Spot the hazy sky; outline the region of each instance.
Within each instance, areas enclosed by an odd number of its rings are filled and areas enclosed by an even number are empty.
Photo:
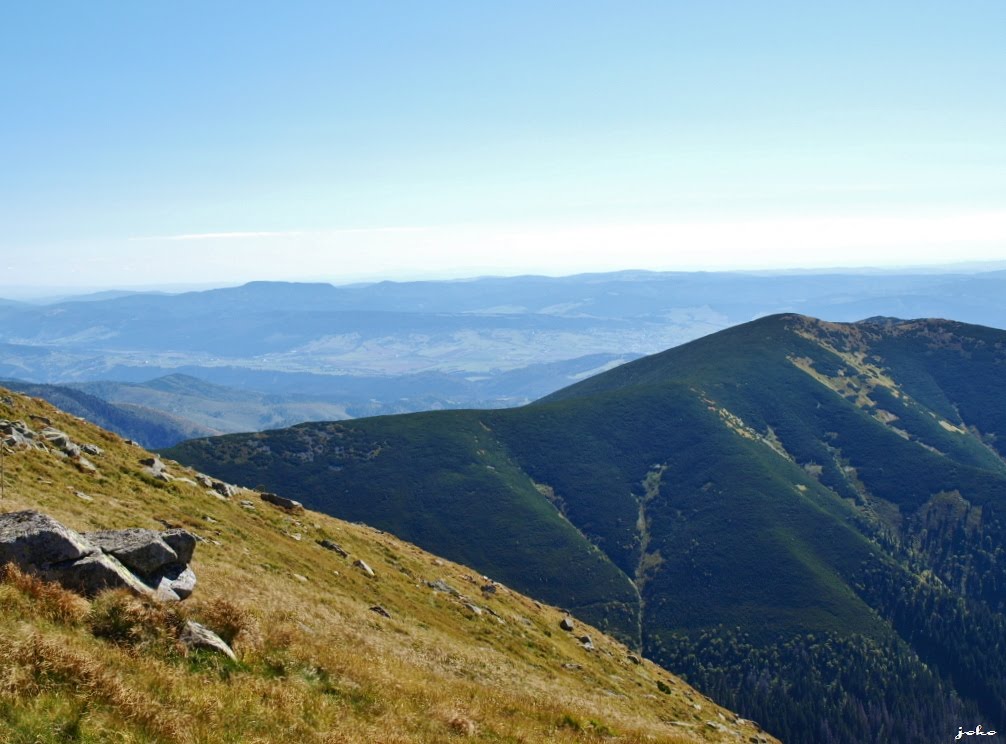
[[[0,284],[113,286],[186,282],[233,282],[256,278],[366,278],[647,268],[666,269],[916,264],[1006,257],[1006,1],[850,2],[589,2],[415,2],[77,2],[4,3],[0,23]]]

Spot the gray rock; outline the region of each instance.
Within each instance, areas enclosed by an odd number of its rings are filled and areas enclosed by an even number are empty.
[[[201,486],[205,488],[209,489],[213,488],[213,479],[206,475],[201,473],[197,473],[195,477],[196,482]]]
[[[140,528],[85,533],[86,539],[101,548],[103,552],[113,555],[131,570],[143,575],[152,575],[162,567],[179,562],[179,556],[161,537],[160,533],[152,530]]]
[[[627,658],[632,663],[638,665],[642,663],[641,658],[633,654],[629,654]]]
[[[195,573],[189,567],[179,564],[163,568],[155,574],[150,583],[159,592],[174,594],[174,598],[182,600],[188,598],[194,591],[197,581]]]
[[[188,621],[178,639],[189,648],[209,650],[224,654],[233,661],[237,660],[233,650],[215,633],[207,627],[192,621]]]
[[[79,458],[81,455],[81,450],[80,446],[70,441],[66,445],[62,447],[61,451],[68,456],[74,458]]]
[[[80,449],[85,453],[92,456],[99,457],[103,455],[104,453],[103,449],[94,444],[87,443],[80,445]]]
[[[143,465],[153,471],[162,471],[165,467],[163,462],[157,456],[153,456],[140,459],[140,464]]]
[[[435,591],[449,594],[453,596],[459,596],[460,592],[456,589],[450,586],[447,582],[442,579],[438,579],[432,582],[427,582],[427,585]]]
[[[8,407],[14,407],[14,400],[9,396],[4,396],[0,397],[0,403]]]
[[[66,433],[52,427],[47,426],[40,431],[41,437],[58,449],[64,449],[72,442]]]
[[[160,533],[161,539],[176,553],[178,562],[186,564],[191,562],[193,553],[197,542],[195,535],[181,528],[175,528]]]
[[[588,650],[594,650],[594,645],[590,636],[588,635],[578,636],[578,639],[584,648]]]
[[[344,558],[348,558],[348,552],[335,542],[328,539],[324,539],[317,541],[320,546],[326,549],[334,552]]]
[[[494,595],[498,592],[497,587],[494,583],[489,583],[482,586],[481,589],[482,593],[487,596]]]
[[[230,499],[238,493],[237,487],[221,481],[213,481],[210,488],[226,499]]]
[[[87,556],[71,563],[51,567],[43,574],[48,578],[59,582],[64,587],[88,596],[92,596],[105,589],[118,588],[125,588],[139,595],[153,596],[154,591],[126,568],[123,564],[110,555],[100,553]]]
[[[75,460],[76,467],[86,474],[93,474],[98,472],[96,466],[87,459],[82,456],[78,456]]]
[[[261,500],[288,511],[295,512],[304,512],[304,507],[300,502],[270,493],[264,492],[260,494]]]
[[[21,567],[42,569],[51,564],[76,560],[97,553],[99,549],[80,535],[48,516],[35,511],[21,511],[0,515],[0,564],[12,561]]]
[[[482,609],[476,605],[470,602],[467,602],[463,604],[467,609],[474,613],[476,616],[480,616],[484,613]]]
[[[569,617],[565,617],[560,621],[559,626],[564,631],[570,632],[575,628],[572,622]]]
[[[375,577],[376,575],[372,568],[364,561],[362,559],[358,559],[352,564],[358,568],[366,575],[370,577]]]

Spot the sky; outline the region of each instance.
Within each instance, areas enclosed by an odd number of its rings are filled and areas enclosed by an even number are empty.
[[[848,2],[591,2],[414,2],[186,2],[41,1],[0,6],[0,286],[120,287],[228,283],[259,279],[367,280],[617,270],[760,269],[919,265],[1006,259],[1006,4],[1000,0]]]

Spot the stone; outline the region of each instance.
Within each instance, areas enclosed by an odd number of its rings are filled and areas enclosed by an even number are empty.
[[[247,500],[240,500],[240,506],[250,511],[255,511],[255,505],[251,501]]]
[[[348,552],[343,549],[340,545],[329,539],[323,539],[317,541],[320,546],[326,549],[334,552],[344,558],[348,558]]]
[[[155,594],[155,590],[142,582],[120,562],[110,555],[100,553],[84,557],[71,563],[54,566],[43,572],[46,578],[57,581],[66,588],[88,596],[92,596],[106,589],[125,588],[136,594],[149,596]]]
[[[69,436],[63,431],[47,426],[40,431],[41,437],[58,449],[63,449],[71,443]]]
[[[97,467],[86,458],[82,456],[78,456],[75,461],[75,464],[79,470],[87,474],[93,474],[97,473]]]
[[[85,493],[78,490],[73,493],[78,498],[86,502],[93,502],[93,497]]]
[[[176,553],[178,562],[185,564],[191,562],[193,553],[197,542],[197,537],[186,530],[179,528],[174,528],[160,533],[161,539]]]
[[[570,632],[574,629],[574,625],[568,616],[562,619],[559,624],[560,628],[565,631]]]
[[[238,489],[233,485],[219,481],[213,481],[211,485],[212,490],[213,490],[225,499],[229,499],[238,494]]]
[[[384,617],[389,618],[391,617],[389,612],[380,605],[376,605],[369,608],[372,611]]]
[[[4,514],[0,514],[0,564],[11,561],[23,568],[43,568],[51,564],[76,560],[97,553],[98,548],[76,532],[67,528],[52,518],[38,512],[29,510]]]
[[[487,596],[491,595],[495,595],[497,592],[497,586],[493,583],[489,583],[482,586],[481,589],[482,593]]]
[[[237,660],[233,650],[215,633],[204,625],[191,621],[187,621],[183,630],[178,639],[189,648],[209,650],[224,654],[233,661]]]
[[[588,635],[578,636],[578,639],[582,645],[586,650],[594,650],[594,645],[590,636]]]
[[[165,588],[175,594],[178,599],[187,599],[193,592],[197,582],[195,573],[187,565],[175,564],[161,569],[152,577],[151,584],[158,589]]]
[[[363,573],[369,577],[375,577],[376,575],[372,568],[364,561],[362,559],[358,559],[352,564],[356,567],[360,569]]]
[[[450,586],[447,582],[442,579],[438,579],[432,582],[427,582],[427,585],[435,591],[449,594],[453,596],[457,596],[461,593],[456,589]]]
[[[259,494],[262,500],[275,506],[291,512],[303,512],[305,507],[299,502],[294,500],[279,496],[273,493],[264,492]]]
[[[640,658],[634,654],[629,654],[627,658],[632,664],[638,665],[642,663]]]
[[[99,457],[103,455],[104,453],[103,449],[94,444],[87,443],[80,445],[80,449],[85,453],[92,456]]]
[[[470,602],[466,602],[464,605],[467,609],[474,613],[477,616],[481,616],[483,613],[482,609]]]
[[[213,488],[213,479],[206,475],[201,473],[195,475],[195,481],[201,486],[205,488],[209,489]]]
[[[103,552],[113,555],[126,566],[133,571],[143,575],[152,575],[163,566],[180,562],[178,554],[161,538],[161,533],[152,530],[140,528],[133,528],[124,530],[112,530],[89,533],[85,533],[86,539],[101,548]]]
[[[163,462],[157,456],[153,456],[140,459],[140,464],[145,466],[153,471],[162,471],[165,467]]]

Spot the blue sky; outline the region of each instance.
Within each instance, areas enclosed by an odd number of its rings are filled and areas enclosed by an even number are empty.
[[[70,2],[6,3],[0,19],[0,284],[116,286],[277,278],[359,279],[642,268],[674,269],[913,264],[1006,258],[1006,3],[1000,2],[461,2]]]

